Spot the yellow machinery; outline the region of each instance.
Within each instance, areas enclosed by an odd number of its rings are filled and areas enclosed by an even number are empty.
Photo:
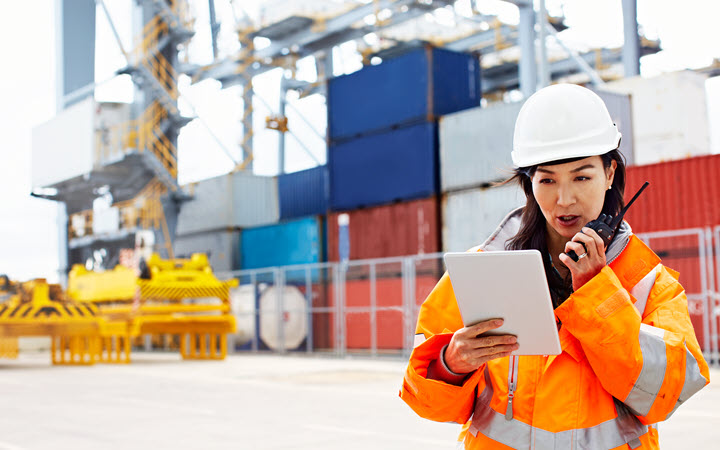
[[[230,288],[238,286],[238,280],[219,281],[213,274],[205,254],[195,254],[189,259],[162,260],[157,254],[152,254],[138,279],[132,269],[120,268],[101,273],[89,272],[76,265],[71,272],[67,299],[59,285],[52,285],[41,279],[23,283],[11,283],[5,276],[0,276],[0,358],[16,358],[18,354],[17,338],[21,336],[51,336],[52,364],[130,363],[131,339],[146,334],[171,334],[180,336],[180,349],[183,359],[224,359],[227,354],[227,334],[235,332],[236,326],[230,303]]]
[[[219,281],[213,274],[205,254],[193,254],[190,259],[174,259],[164,260],[154,253],[147,262],[139,280],[130,269],[117,267],[113,270],[99,273],[86,271],[82,266],[75,266],[70,274],[68,292],[72,298],[98,304],[100,316],[109,324],[128,323],[127,338],[133,338],[147,334],[158,335],[180,335],[180,349],[183,359],[225,359],[227,352],[227,334],[235,332],[236,326],[230,303],[230,288],[237,286],[238,280]]]
[[[98,303],[132,301],[135,296],[137,288],[137,276],[134,270],[121,265],[116,266],[113,270],[102,272],[88,271],[83,265],[77,264],[72,267],[68,277],[68,286],[67,293],[69,297],[76,301]]]
[[[52,363],[57,364],[93,364],[97,362],[129,362],[129,340],[123,338],[127,333],[128,324],[120,322],[116,323],[109,323],[102,319],[96,306],[88,303],[69,301],[64,298],[60,286],[48,284],[44,279],[37,279],[32,281],[11,286],[5,294],[5,301],[0,304],[0,357],[17,357],[17,338],[21,336],[50,336],[52,344]]]

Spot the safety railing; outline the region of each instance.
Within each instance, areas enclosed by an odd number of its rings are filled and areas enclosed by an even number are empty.
[[[161,127],[163,122],[168,116],[167,110],[158,102],[154,100],[140,118],[119,124],[105,129],[97,130],[95,148],[96,153],[95,164],[100,165],[113,162],[132,151],[142,152],[147,151],[153,154],[156,158],[173,178],[177,178],[177,149],[164,133]]]
[[[342,263],[334,262],[235,271],[225,273],[220,276],[238,278],[241,285],[231,293],[234,313],[238,324],[238,334],[231,341],[231,351],[305,352],[343,356],[357,353],[374,357],[391,356],[408,356],[412,350],[416,324],[421,304],[425,300],[445,271],[442,252],[424,255],[352,261]],[[720,367],[718,332],[718,320],[720,316],[720,295],[717,290],[720,273],[720,227],[702,228],[638,234],[662,258],[663,264],[680,272],[680,280],[686,291],[690,316],[703,352],[709,363]]]

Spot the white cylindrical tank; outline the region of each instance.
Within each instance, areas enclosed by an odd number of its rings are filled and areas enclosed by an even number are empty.
[[[298,348],[304,340],[308,333],[307,304],[305,297],[296,287],[286,286],[282,291],[273,286],[265,290],[262,294],[259,301],[260,337],[267,346],[274,350],[284,349],[291,350]],[[280,300],[282,303],[282,318],[278,316]],[[282,322],[282,334],[280,327]]]

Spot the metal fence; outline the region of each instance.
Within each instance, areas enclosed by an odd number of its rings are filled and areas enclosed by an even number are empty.
[[[238,324],[238,331],[230,340],[230,348],[236,351],[325,354],[340,357],[351,354],[362,354],[375,357],[388,356],[409,356],[413,346],[413,337],[420,306],[446,270],[441,253],[414,256],[352,261],[341,263],[321,263],[229,272],[222,275],[239,279],[241,285],[231,293],[233,308]],[[720,316],[720,225],[713,229],[701,228],[637,234],[662,258],[665,265],[680,272],[680,280],[687,293],[690,316],[705,357],[716,366],[720,365],[720,344],[718,340],[718,320]]]

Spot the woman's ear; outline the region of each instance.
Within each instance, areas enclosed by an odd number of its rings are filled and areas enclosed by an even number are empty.
[[[606,169],[607,183],[606,190],[610,188],[612,186],[614,179],[615,172],[617,168],[617,163],[616,159],[611,161],[611,165],[610,167]]]

